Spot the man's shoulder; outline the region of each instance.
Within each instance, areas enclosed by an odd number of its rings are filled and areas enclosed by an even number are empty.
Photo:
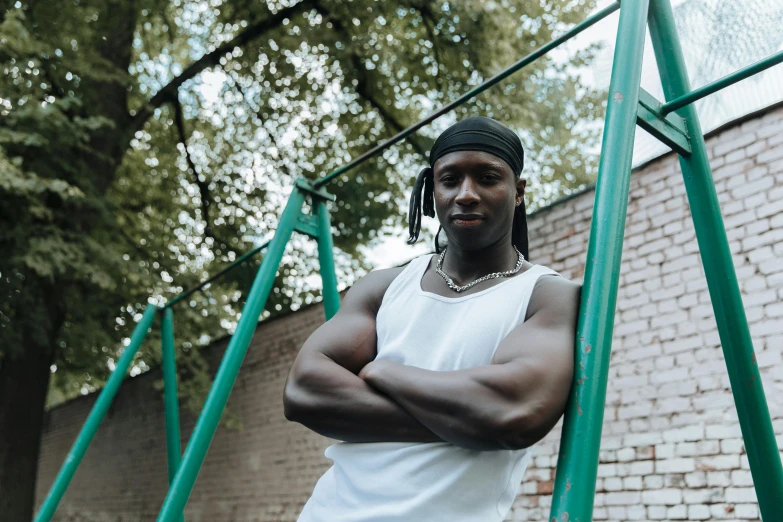
[[[416,262],[416,258],[408,263],[403,265],[384,269],[375,270],[370,272],[356,281],[349,291],[353,297],[359,300],[373,309],[377,312],[387,290],[393,281],[412,263]]]
[[[553,270],[548,269],[552,271],[537,279],[528,310],[528,315],[534,314],[535,312],[544,308],[552,307],[560,309],[571,309],[575,304],[578,309],[582,286],[581,284],[570,280]]]
[[[371,291],[384,293],[388,287],[393,281],[398,276],[406,269],[408,265],[406,265],[371,271],[362,278],[356,284],[366,285]]]

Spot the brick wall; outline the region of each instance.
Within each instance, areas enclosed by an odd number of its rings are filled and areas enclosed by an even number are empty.
[[[682,181],[676,157],[669,155],[640,168],[632,177],[596,498],[595,520],[758,520],[757,506]],[[286,421],[282,414],[282,387],[297,348],[324,319],[320,307],[311,307],[293,315],[260,325],[229,403],[244,425],[239,431],[221,429],[215,437],[185,514],[188,521],[293,521],[328,462],[322,455],[328,441]],[[783,261],[783,134],[783,107],[714,133],[707,141],[713,171],[778,442],[783,448]],[[130,522],[154,520],[167,486],[162,399],[151,385],[160,375],[152,372],[125,383],[57,512],[57,520]],[[589,191],[535,214],[530,220],[531,258],[577,281],[582,278],[594,193]],[[560,430],[559,425],[539,446],[508,520],[545,521],[548,515]],[[40,502],[95,398],[86,397],[57,408],[48,414],[41,457],[38,494]],[[183,444],[195,420],[183,414]],[[224,347],[221,343],[212,349],[216,359]]]

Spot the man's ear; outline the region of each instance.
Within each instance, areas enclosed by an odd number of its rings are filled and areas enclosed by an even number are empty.
[[[516,192],[515,203],[518,207],[523,202],[526,185],[526,179],[520,178],[516,184]]]

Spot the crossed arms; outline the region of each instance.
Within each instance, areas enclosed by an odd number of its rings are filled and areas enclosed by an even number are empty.
[[[563,413],[570,389],[573,370],[573,352],[580,286],[559,277],[542,277],[536,286],[528,308],[527,319],[502,340],[490,365],[455,371],[431,371],[376,359],[376,316],[383,294],[400,269],[390,269],[370,273],[349,290],[338,313],[313,333],[300,350],[285,384],[284,405],[286,418],[299,423],[327,437],[349,442],[448,442],[461,447],[476,450],[520,449],[534,444],[549,432]]]

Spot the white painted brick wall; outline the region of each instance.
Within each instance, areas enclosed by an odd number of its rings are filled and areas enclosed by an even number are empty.
[[[670,155],[646,165],[632,176],[604,421],[602,447],[596,491],[595,520],[615,521],[636,520],[759,520],[759,512],[739,426],[677,157]],[[783,441],[783,172],[783,108],[726,130],[707,140],[713,173],[765,390],[779,444]],[[582,280],[594,191],[590,191],[550,210],[545,210],[531,218],[531,260],[545,264],[575,280]],[[546,521],[551,500],[544,495],[534,499],[522,494],[517,500],[509,521]],[[530,471],[554,470],[560,426],[544,440]],[[527,491],[551,491],[551,484],[539,484]],[[568,244],[564,248],[554,239],[568,233]]]

